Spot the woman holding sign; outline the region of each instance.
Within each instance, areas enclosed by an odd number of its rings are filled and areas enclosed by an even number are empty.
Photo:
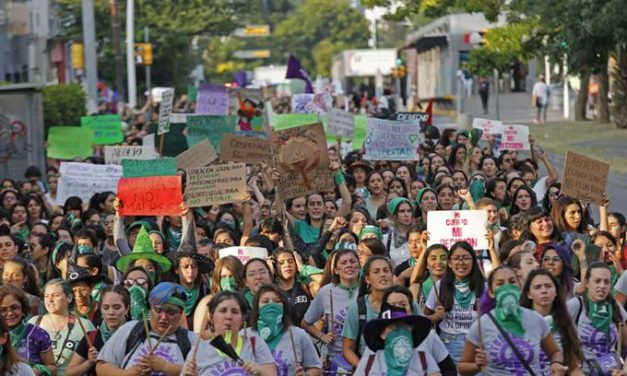
[[[466,242],[457,242],[451,248],[448,258],[448,268],[443,277],[430,292],[424,310],[425,315],[430,318],[433,323],[439,323],[441,338],[454,361],[459,361],[465,338],[473,322],[477,319],[478,315],[476,308],[480,297],[484,289],[484,278],[478,265],[474,249]]]

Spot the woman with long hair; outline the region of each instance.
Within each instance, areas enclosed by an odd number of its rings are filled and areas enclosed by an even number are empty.
[[[546,270],[542,269],[537,269],[530,273],[522,289],[520,302],[521,306],[535,311],[542,315],[547,323],[556,342],[564,354],[564,362],[569,368],[569,374],[574,375],[582,375],[579,364],[583,357],[580,347],[581,345],[575,328],[572,321],[569,316],[565,301],[564,289],[560,287],[560,283],[553,274]],[[544,374],[548,372],[550,366],[549,361],[545,353],[541,353],[540,358],[540,366]]]
[[[395,278],[395,283],[407,287],[413,271],[427,247],[426,246],[428,239],[428,234],[426,230],[426,225],[422,224],[412,225],[408,230],[408,238],[409,258],[402,263],[396,266],[394,270]]]
[[[347,312],[342,333],[342,352],[345,359],[355,368],[359,362],[360,355],[363,354],[366,347],[363,341],[363,335],[362,328],[366,321],[377,318],[381,309],[382,297],[385,290],[393,285],[393,268],[392,264],[388,258],[383,256],[372,256],[366,263],[363,268],[358,297],[356,302],[351,303]]]
[[[3,319],[0,319],[0,350],[3,355],[0,359],[0,373],[4,376],[34,376],[35,374],[28,364],[21,362],[16,353],[12,345],[12,341],[10,331]]]
[[[515,252],[510,253],[505,263],[514,270],[517,276],[519,283],[524,284],[530,272],[539,268],[539,264],[531,251],[526,249],[522,249],[522,243],[521,245],[521,249]]]
[[[425,315],[435,324],[439,324],[440,330],[440,337],[445,344],[454,361],[459,361],[465,337],[473,322],[477,319],[478,315],[476,308],[479,299],[483,293],[485,280],[477,263],[476,254],[471,245],[464,241],[455,243],[451,246],[448,258],[448,267],[443,277],[428,296],[424,311]]]
[[[365,200],[365,206],[371,218],[376,218],[377,210],[383,205],[385,205],[387,197],[389,184],[386,185],[382,174],[377,171],[373,171],[368,176],[366,181],[369,195]],[[390,184],[398,179],[394,177]]]
[[[407,260],[409,256],[409,250],[407,242],[407,232],[413,221],[413,208],[411,202],[407,199],[403,197],[399,197],[390,201],[387,206],[388,211],[391,216],[393,223],[390,230],[383,238],[383,242],[387,249],[391,258],[396,266]]]
[[[348,370],[352,367],[342,356],[342,333],[344,322],[350,303],[356,300],[359,277],[359,258],[353,250],[344,249],[333,252],[327,263],[330,277],[326,280],[314,298],[303,319],[302,326],[308,333],[328,346],[327,359],[322,359],[325,370],[336,372],[340,369]],[[326,330],[322,331],[313,324],[324,317]]]
[[[40,313],[41,293],[35,271],[32,265],[20,257],[17,257],[12,260],[5,262],[2,271],[2,285],[12,285],[24,291],[31,310],[27,313],[27,317],[29,318]]]
[[[426,214],[430,211],[437,210],[439,204],[438,201],[438,194],[433,188],[428,187],[421,189],[418,193],[416,201],[417,205],[416,210],[416,216],[419,220],[420,224],[421,223],[427,224],[428,215]]]
[[[554,376],[566,375],[568,369],[565,365],[563,355],[555,341],[549,327],[540,314],[532,310],[520,306],[520,299],[521,293],[515,271],[504,264],[491,272],[488,293],[495,302],[495,308],[482,314],[472,325],[468,333],[458,367],[459,372],[463,375],[475,375],[479,373],[487,375],[502,375],[506,374],[523,375],[541,375],[540,355],[542,351],[550,358],[550,373]]]
[[[584,357],[583,372],[600,372],[596,374],[603,374],[609,370],[621,368],[620,361],[616,359],[615,350],[619,338],[622,340],[623,349],[627,342],[627,330],[625,324],[627,314],[623,308],[616,302],[611,293],[611,271],[605,263],[595,262],[587,268],[584,281],[585,293],[571,299],[567,302],[568,312],[576,327]]]
[[[37,270],[39,277],[38,283],[39,287],[43,287],[48,278],[51,266],[50,265],[50,259],[51,253],[54,247],[54,236],[50,234],[46,234],[44,235],[32,235],[29,239],[29,257]]]
[[[296,256],[292,251],[280,247],[274,254],[274,269],[276,273],[278,287],[286,294],[291,310],[291,318],[293,323],[300,323],[302,320],[310,304],[312,298],[308,286],[300,281],[300,271]]]
[[[0,286],[0,316],[11,332],[11,343],[19,358],[29,363],[34,370],[40,375],[46,374],[51,375],[56,371],[56,365],[53,354],[52,344],[49,336],[47,332],[39,327],[32,324],[28,323],[26,318],[30,310],[27,298],[22,290],[12,285]]]
[[[115,331],[125,323],[130,307],[131,302],[128,290],[121,286],[108,286],[101,291],[99,306],[102,314],[102,322],[98,329],[87,333],[87,337],[85,337],[80,341],[66,370],[66,376],[96,375],[95,368],[97,358],[99,352]]]
[[[292,307],[284,291],[275,285],[262,285],[255,295],[251,319],[253,333],[263,338],[272,353],[277,369],[277,375],[297,375],[301,374],[315,376],[321,375],[322,364],[318,356],[311,337],[302,329],[292,323],[290,311]]]
[[[443,244],[433,244],[421,253],[420,257],[413,269],[410,279],[410,285],[409,289],[418,305],[423,309],[427,299],[433,288],[443,277],[447,269],[448,259],[448,250]]]
[[[250,309],[253,305],[254,296],[260,287],[264,284],[271,284],[274,279],[274,274],[266,260],[258,258],[251,258],[244,266],[243,274],[245,286],[243,291],[243,295]]]
[[[537,201],[535,192],[531,188],[526,185],[523,185],[516,190],[513,195],[511,202],[509,215],[511,216],[515,215],[519,213],[526,213],[530,209],[537,206]]]
[[[581,239],[585,241],[589,237],[586,233],[586,225],[583,216],[583,209],[581,204],[578,199],[566,196],[561,196],[553,205],[550,214],[553,222],[556,228],[560,233],[562,238],[569,244],[576,239]]]
[[[211,299],[208,307],[209,311],[208,323],[216,337],[221,336],[227,344],[231,346],[243,363],[235,362],[223,353],[218,351],[209,341],[200,341],[198,352],[201,356],[194,357],[195,351],[189,351],[181,375],[188,376],[205,375],[216,369],[220,369],[231,374],[243,374],[276,376],[277,372],[273,357],[268,347],[261,337],[248,330],[241,331],[245,326],[248,309],[246,301],[240,293],[231,291],[221,291]]]
[[[64,375],[67,366],[72,356],[73,351],[84,336],[81,326],[77,321],[80,320],[83,327],[88,331],[94,330],[93,324],[88,320],[72,314],[71,309],[73,297],[72,289],[69,283],[60,279],[53,279],[48,281],[44,288],[44,302],[48,313],[42,316],[36,316],[30,319],[29,323],[40,327],[46,331],[52,341],[52,347],[58,375]]]
[[[559,281],[560,294],[567,300],[573,297],[577,291],[575,291],[575,276],[567,253],[561,246],[555,245],[551,245],[542,253],[541,260],[541,268],[549,272],[553,277]]]

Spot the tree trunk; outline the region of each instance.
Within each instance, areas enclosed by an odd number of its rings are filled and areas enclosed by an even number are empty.
[[[617,64],[611,74],[614,80],[613,93],[612,113],[613,119],[617,127],[623,129],[627,128],[627,56],[623,50],[622,46],[618,44],[617,51],[617,59],[616,57]]]
[[[575,121],[582,121],[587,120],[586,115],[588,99],[588,94],[589,84],[591,73],[590,69],[584,66],[580,72],[580,78],[581,82],[575,106]]]
[[[610,123],[609,99],[608,95],[609,91],[609,78],[607,66],[607,59],[606,62],[599,73],[599,101],[598,108],[599,112],[598,119],[600,123]]]

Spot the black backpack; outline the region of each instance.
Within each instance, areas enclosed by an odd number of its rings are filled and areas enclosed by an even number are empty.
[[[124,369],[130,360],[133,354],[139,345],[145,341],[146,337],[146,330],[145,332],[143,321],[139,320],[132,329],[126,342],[125,355],[126,353],[127,358],[121,368]],[[175,332],[176,342],[182,354],[184,359],[188,356],[187,355],[191,349],[191,344],[188,335],[188,330],[179,327]],[[162,341],[167,343],[169,341]]]

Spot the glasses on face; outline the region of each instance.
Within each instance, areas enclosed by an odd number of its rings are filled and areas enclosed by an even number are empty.
[[[543,257],[542,260],[543,263],[558,263],[562,261],[560,257],[556,256],[554,257],[550,257],[546,256],[548,257]]]
[[[473,261],[472,257],[451,257],[451,259],[450,260],[455,263],[469,263]]]
[[[0,307],[0,315],[4,315],[10,312],[15,312],[13,313],[21,312],[22,310],[22,308],[20,304],[14,304],[8,307]]]
[[[246,277],[249,278],[254,278],[259,276],[260,277],[264,277],[269,275],[268,270],[264,269],[261,269],[255,272],[250,272],[246,273]]]
[[[161,306],[157,306],[152,308],[152,309],[158,316],[162,313],[164,313],[169,316],[173,316],[177,315],[181,312],[181,308],[174,306],[167,305],[163,305]]]
[[[552,191],[554,192],[549,192],[549,197],[555,198],[559,197],[560,193],[559,191]]]
[[[124,286],[128,288],[132,287],[133,286],[141,286],[147,283],[149,281],[148,280],[144,278],[140,278],[134,279],[129,278],[124,281]]]

